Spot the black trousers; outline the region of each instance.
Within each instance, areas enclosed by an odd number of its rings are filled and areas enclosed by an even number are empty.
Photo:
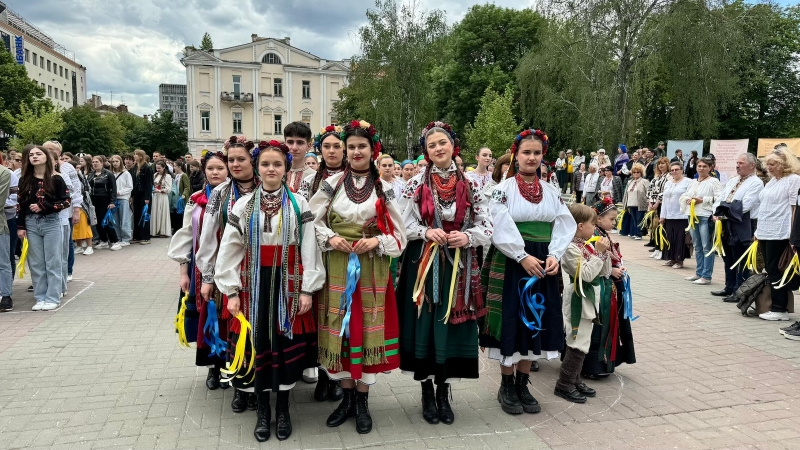
[[[106,196],[98,196],[92,195],[91,199],[98,216],[97,230],[100,241],[104,242],[108,242],[111,244],[118,242],[118,238],[115,230],[113,226],[107,226],[105,227],[102,225],[103,219],[107,213],[108,207],[111,204],[110,197]]]
[[[743,243],[731,244],[728,239],[723,238],[723,249],[726,255],[722,257],[724,262],[725,276],[725,290],[734,293],[750,275],[750,271],[739,267],[731,268],[744,254],[751,244],[751,242]]]
[[[788,297],[791,293],[787,285],[780,289],[776,289],[776,285],[781,279],[783,274],[778,268],[780,259],[784,252],[789,246],[789,239],[784,240],[759,240],[759,249],[762,253],[766,269],[770,283],[772,306],[771,311],[784,313],[787,312]]]
[[[145,204],[144,193],[134,193],[132,199],[133,197],[133,234],[132,239],[135,240],[146,241],[150,240],[150,221],[144,222],[142,220],[142,215]]]

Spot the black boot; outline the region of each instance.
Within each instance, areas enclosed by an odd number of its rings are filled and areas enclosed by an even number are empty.
[[[257,410],[258,404],[258,398],[256,394],[254,393],[248,393],[247,396],[247,410],[249,410],[253,411]]]
[[[247,408],[247,395],[249,394],[238,389],[235,388],[233,398],[231,403],[231,407],[233,412],[238,413],[244,412]]]
[[[269,401],[270,399],[270,391],[266,391],[258,394],[256,398],[258,403],[257,410],[257,421],[254,433],[255,438],[259,442],[266,442],[270,437],[270,427],[271,413]],[[236,392],[241,392],[237,390]]]
[[[514,383],[514,375],[502,375],[501,385],[499,389],[497,397],[503,411],[510,414],[523,414],[523,407],[517,395]]]
[[[575,385],[575,387],[578,391],[578,392],[586,397],[595,397],[597,392],[593,389],[589,387],[585,384],[586,383],[581,382]]]
[[[438,424],[440,420],[439,414],[436,401],[436,396],[434,390],[434,386],[432,380],[427,380],[421,383],[422,391],[422,396],[423,418],[430,424]]]
[[[450,384],[447,383],[437,384],[436,395],[436,401],[438,405],[438,415],[441,422],[448,425],[452,424],[454,421],[454,414],[450,405],[448,396],[450,392]]]
[[[530,393],[527,386],[529,383],[530,375],[521,373],[522,372],[516,371],[515,390],[522,406],[524,412],[529,413],[537,413],[541,411],[541,408],[538,402]]]
[[[328,392],[327,396],[329,401],[337,401],[341,400],[343,395],[343,391],[341,385],[341,381],[330,380],[328,383]]]
[[[288,439],[291,435],[292,431],[292,426],[289,411],[289,390],[285,391],[279,391],[277,395],[276,412],[276,437],[281,441]]]
[[[314,392],[314,399],[317,401],[325,401],[329,399],[329,392],[328,385],[329,379],[328,375],[325,371],[320,369],[319,371],[317,383]]]
[[[372,419],[369,411],[368,400],[369,392],[360,392],[356,391],[356,398],[355,405],[356,409],[355,413],[356,421],[356,429],[359,434],[366,434],[370,432],[372,428]]]
[[[349,417],[355,416],[355,388],[350,388],[346,389],[343,389],[343,397],[339,405],[329,417],[326,423],[328,427],[337,427],[344,423]]]
[[[209,390],[215,390],[220,388],[220,370],[215,367],[210,367],[208,373],[207,379],[206,381],[206,385]]]

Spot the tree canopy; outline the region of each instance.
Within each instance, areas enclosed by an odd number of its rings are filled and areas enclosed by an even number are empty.
[[[22,112],[21,107],[25,104],[32,107],[38,100],[43,98],[45,92],[43,88],[30,79],[24,66],[17,63],[11,53],[0,50],[0,111],[10,114],[0,114],[0,130],[12,135],[16,133],[10,117],[17,117]]]
[[[209,52],[213,50],[213,42],[209,33],[207,32],[203,35],[200,46],[200,50],[206,51],[210,51]]]
[[[503,95],[495,91],[491,87],[487,88],[480,101],[480,109],[474,120],[474,125],[467,125],[465,135],[468,146],[462,154],[463,159],[470,162],[474,161],[478,149],[487,146],[495,157],[502,156],[511,145],[513,138],[518,132],[520,127],[515,118],[512,111],[514,99],[514,91],[513,84],[505,87]]]

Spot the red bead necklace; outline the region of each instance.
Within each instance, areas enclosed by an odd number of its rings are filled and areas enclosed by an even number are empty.
[[[519,191],[523,198],[535,204],[539,204],[542,200],[543,194],[542,186],[538,177],[534,177],[534,181],[530,182],[525,181],[518,172],[515,177]]]

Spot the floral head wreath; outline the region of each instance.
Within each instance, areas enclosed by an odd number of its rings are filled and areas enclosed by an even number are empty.
[[[544,131],[536,129],[527,129],[517,135],[511,147],[511,156],[509,168],[506,174],[507,177],[512,177],[516,172],[514,159],[517,154],[521,141],[528,136],[535,136],[542,141],[543,150],[543,154],[546,154],[549,145],[549,141],[548,137]],[[537,175],[539,172],[537,169]]]
[[[287,164],[291,164],[293,159],[291,152],[287,145],[276,140],[271,140],[269,141],[261,141],[256,148],[254,152],[254,159],[258,160],[257,159],[262,151],[268,148],[272,148],[280,150],[286,158]]]
[[[347,124],[344,128],[340,135],[340,139],[345,142],[346,133],[350,130],[357,128],[361,128],[367,131],[373,144],[373,151],[372,158],[373,162],[381,154],[382,146],[379,136],[374,126],[363,120],[354,120]]]
[[[603,199],[596,202],[592,207],[595,211],[597,213],[598,217],[613,209],[616,209],[616,206],[611,198],[607,197]]]
[[[211,158],[216,157],[222,161],[223,163],[227,164],[227,149],[220,151],[211,151],[204,149],[200,155],[200,160],[202,169],[205,170],[207,163]]]
[[[313,146],[315,150],[320,151],[322,143],[327,137],[333,135],[342,140],[343,127],[334,125],[330,125],[320,130],[319,134],[315,136]]]
[[[425,159],[429,161],[429,157],[427,153],[426,144],[427,134],[434,128],[440,128],[446,131],[447,135],[454,147],[453,154],[453,159],[460,154],[460,141],[450,125],[441,121],[436,121],[434,122],[430,122],[423,130],[420,136],[420,146],[422,149]]]

